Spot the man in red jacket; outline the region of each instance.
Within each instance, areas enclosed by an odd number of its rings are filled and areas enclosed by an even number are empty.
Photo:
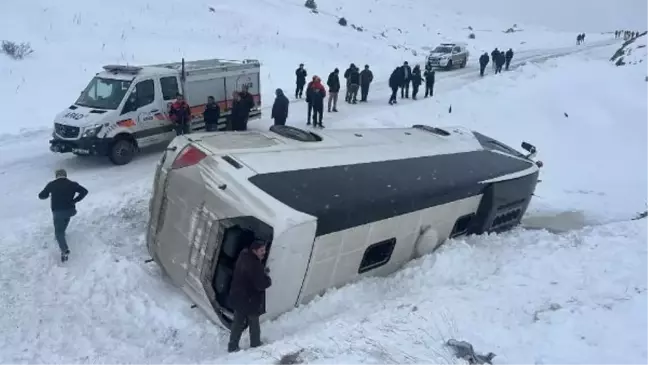
[[[321,80],[318,76],[314,76],[312,82],[307,90],[307,101],[309,101],[313,111],[313,126],[323,128],[322,121],[324,100],[326,96],[326,88],[322,85]],[[309,120],[307,124],[311,123]],[[317,119],[319,114],[319,120]]]
[[[189,106],[184,99],[182,94],[178,93],[176,96],[176,100],[170,107],[169,115],[171,119],[175,124],[176,135],[186,134],[190,133],[191,111]]]

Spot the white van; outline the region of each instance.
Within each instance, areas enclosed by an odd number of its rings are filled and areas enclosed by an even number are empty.
[[[223,132],[176,137],[158,163],[154,182],[147,236],[148,251],[167,275],[215,322],[229,327],[233,310],[228,301],[233,269],[240,251],[256,238],[268,243],[268,254],[264,263],[269,267],[273,285],[267,290],[265,319],[273,318],[325,292],[366,276],[391,274],[414,257],[429,253],[449,237],[507,230],[519,223],[534,193],[541,163],[532,161],[536,148],[523,142],[530,155],[524,155],[487,136],[459,127],[446,129],[417,125],[409,128],[307,131],[288,126],[272,126],[269,131]]]
[[[143,66],[108,65],[91,80],[74,104],[56,116],[53,135],[50,145],[51,151],[59,153],[73,153],[79,155],[106,155],[114,164],[121,165],[129,163],[138,149],[170,141],[176,136],[173,123],[168,116],[168,112],[178,93],[183,94],[191,109],[192,118],[191,130],[204,129],[203,113],[208,96],[214,96],[221,109],[220,129],[224,129],[229,115],[234,91],[239,91],[246,86],[254,98],[255,106],[251,111],[250,118],[259,118],[261,114],[260,81],[260,63],[256,60],[235,61],[214,59],[185,62],[183,58],[182,62]]]

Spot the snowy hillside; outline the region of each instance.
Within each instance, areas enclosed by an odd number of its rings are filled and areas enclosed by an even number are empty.
[[[617,68],[609,59],[623,42],[608,34],[588,34],[585,45],[575,46],[575,29],[548,10],[565,1],[545,1],[547,8],[511,6],[479,13],[479,0],[461,2],[410,0],[321,1],[318,15],[308,12],[301,0],[171,1],[117,0],[109,8],[82,1],[40,1],[4,3],[7,21],[0,24],[0,38],[31,43],[35,52],[19,62],[0,54],[0,97],[7,105],[0,130],[0,198],[6,208],[0,211],[0,300],[1,362],[90,363],[273,363],[288,353],[303,349],[299,356],[306,363],[389,363],[458,362],[442,343],[449,338],[470,341],[478,352],[495,352],[495,363],[647,363],[647,220],[631,220],[646,208],[648,179],[646,61]],[[129,165],[117,167],[102,159],[54,155],[47,149],[53,115],[71,103],[90,78],[104,63],[149,63],[175,60],[181,57],[259,58],[263,63],[263,95],[266,107],[276,86],[292,91],[294,68],[302,61],[311,74],[326,75],[333,67],[369,63],[377,78],[366,105],[341,104],[339,114],[323,116],[328,128],[407,126],[417,123],[464,126],[485,132],[515,147],[525,140],[537,146],[545,168],[523,226],[509,233],[450,241],[438,252],[413,262],[389,278],[373,278],[337,289],[262,326],[266,346],[229,355],[225,352],[228,333],[213,324],[151,263],[144,242],[153,169],[159,150],[141,154]],[[391,69],[405,60],[422,63],[423,48],[453,38],[469,42],[472,62],[464,69],[438,73],[434,99],[400,100],[398,106],[388,106],[386,80]],[[91,191],[67,231],[73,255],[68,263],[60,264],[48,204],[35,196],[60,166]],[[646,30],[646,24],[634,19],[638,11],[645,15],[645,2],[628,0],[621,5],[578,0],[563,8],[563,15],[586,12],[578,21],[583,31],[602,32],[631,27]],[[516,49],[512,71],[479,79],[475,56],[496,47]],[[302,126],[305,121],[305,104],[294,102],[288,124]],[[271,122],[267,118],[251,123],[251,128],[267,128]],[[337,15],[349,20],[347,28],[337,24]],[[515,23],[521,32],[503,33]],[[470,25],[476,39],[467,39]],[[247,335],[240,343],[247,348]]]
[[[149,64],[176,61],[180,59],[223,58],[233,59],[256,58],[263,62],[262,99],[270,101],[277,86],[291,91],[294,86],[294,71],[299,63],[304,63],[310,75],[326,75],[336,67],[342,68],[353,62],[360,65],[370,64],[378,80],[386,80],[394,67],[408,59],[411,63],[423,61],[423,48],[436,46],[441,41],[468,41],[473,55],[470,62],[476,65],[478,55],[495,47],[505,48],[512,47],[517,51],[574,45],[577,30],[550,32],[541,27],[523,24],[512,15],[504,21],[478,13],[463,14],[476,0],[453,10],[438,6],[441,1],[340,1],[321,1],[318,15],[303,6],[303,0],[227,0],[212,2],[205,0],[189,2],[170,0],[154,2],[142,0],[113,0],[110,7],[97,7],[95,3],[77,0],[62,2],[37,0],[28,2],[12,1],[4,5],[5,20],[0,26],[0,38],[17,42],[29,42],[34,51],[27,59],[17,62],[0,56],[0,94],[10,107],[0,133],[11,133],[42,128],[50,128],[54,115],[76,99],[91,78],[103,65],[114,63]],[[589,36],[590,42],[611,37],[594,33]],[[338,17],[345,17],[349,23],[346,27],[338,26]],[[515,25],[522,31],[508,34],[502,32]],[[472,27],[476,38],[470,41],[468,27]],[[362,31],[355,30],[352,26],[362,27]]]
[[[610,61],[614,62],[616,66],[622,66],[628,64],[635,65],[644,62],[648,58],[647,37],[645,32],[642,35],[624,42],[622,46],[617,50],[611,58]]]

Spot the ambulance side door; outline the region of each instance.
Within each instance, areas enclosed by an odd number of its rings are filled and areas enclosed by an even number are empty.
[[[126,102],[122,111],[118,125],[123,127],[127,127],[137,141],[139,147],[143,148],[160,142],[160,131],[157,127],[154,116],[155,112],[159,111],[160,106],[156,103],[156,99],[159,99],[159,92],[156,92],[156,84],[153,78],[140,79],[133,89]]]

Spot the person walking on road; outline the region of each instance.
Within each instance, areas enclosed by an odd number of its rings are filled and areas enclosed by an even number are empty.
[[[509,71],[509,67],[512,59],[514,55],[512,48],[508,48],[510,49],[505,53],[505,70]]]
[[[480,56],[479,60],[480,68],[480,76],[483,77],[484,75],[485,70],[490,60],[487,52],[485,52]]]
[[[268,271],[264,266],[263,260],[266,254],[266,246],[264,242],[256,240],[240,253],[236,262],[231,282],[230,299],[234,313],[228,346],[228,352],[234,352],[239,351],[240,339],[245,328],[249,326],[250,340],[250,347],[255,348],[262,345],[260,331],[259,317],[265,313],[265,291],[273,284]]]
[[[397,66],[394,70],[390,76],[389,81],[389,85],[392,92],[389,100],[389,104],[392,105],[397,104],[397,96],[398,90],[403,84],[403,71],[402,66]]]
[[[67,172],[63,169],[55,170],[55,179],[49,182],[45,187],[38,195],[41,201],[51,197],[51,209],[53,217],[54,233],[61,252],[61,262],[67,262],[70,252],[66,237],[66,230],[72,217],[77,214],[76,208],[76,204],[85,198],[89,191],[77,182],[72,181],[67,178]]]

